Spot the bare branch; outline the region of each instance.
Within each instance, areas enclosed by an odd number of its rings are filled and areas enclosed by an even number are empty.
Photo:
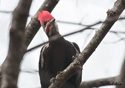
[[[49,87],[50,88],[60,88],[66,81],[67,80],[77,71],[81,68],[82,64],[83,66],[84,64],[88,59],[92,53],[93,53],[100,43],[105,36],[113,25],[117,20],[120,15],[123,11],[125,7],[125,1],[123,0],[117,0],[114,5],[112,9],[108,10],[107,14],[107,18],[106,19],[98,31],[96,31],[96,33],[89,43],[79,56],[75,59],[73,63],[72,63],[63,71],[58,74],[57,75],[54,81]]]
[[[6,14],[11,13],[13,12],[11,11],[6,11],[0,10],[0,13],[8,13]]]
[[[125,40],[125,37],[121,38],[115,41],[108,43],[104,43],[107,44],[114,44],[119,42]]]
[[[121,82],[122,85],[120,87],[119,85],[115,88],[125,88],[125,58],[121,69],[121,70],[120,74],[118,78],[118,79],[115,80],[119,80],[117,81]]]
[[[21,72],[30,73],[35,74],[33,73],[38,73],[38,70],[31,70],[33,71],[27,70],[21,70]]]
[[[1,67],[3,66],[0,66],[0,88],[1,88],[1,83],[2,75],[1,71],[2,73],[1,69],[2,71]]]
[[[28,25],[26,29],[25,36],[24,35],[25,39],[25,47],[22,49],[25,49],[26,51],[26,49],[34,36],[35,36],[36,33],[40,27],[40,24],[37,19],[37,15],[38,15],[40,11],[44,10],[48,10],[50,13],[56,5],[59,1],[60,0],[45,0],[45,1],[42,6],[41,6],[37,12],[33,17],[29,24]],[[4,66],[5,68],[7,64],[6,63],[8,62],[5,62],[9,60],[5,60],[0,68],[1,68],[0,72],[0,76],[1,78],[1,73],[3,69]],[[16,26],[20,26],[20,21],[18,21],[19,24],[15,25],[10,29],[14,28],[15,26],[18,27]],[[18,41],[17,43],[21,42],[21,41],[18,40],[20,39],[18,39],[17,38],[15,42]],[[25,21],[22,17],[26,18],[24,17],[26,16],[20,16],[20,17],[21,19]],[[24,5],[24,11],[25,13],[25,9],[26,9]],[[21,24],[24,23],[26,23],[21,21],[22,23]],[[17,48],[21,46],[19,44],[19,46]],[[23,29],[25,28],[21,28],[22,30]],[[29,6],[28,4],[27,8]],[[20,14],[20,12],[19,12],[19,16]],[[20,29],[20,28],[18,28],[16,29]],[[23,1],[25,0],[20,0]],[[30,0],[26,1],[27,2]],[[18,11],[22,11],[20,10],[19,10]],[[19,34],[21,33],[16,33]],[[10,45],[11,47],[11,42]],[[23,43],[19,43],[21,44]],[[28,14],[27,15],[28,17]]]
[[[64,21],[57,20],[57,22],[61,23],[74,25],[84,26],[88,26],[90,25],[85,25],[81,23],[72,22]]]
[[[17,88],[17,83],[20,67],[20,63],[24,54],[26,49],[24,45],[25,44],[24,39],[24,35],[26,23],[29,12],[29,11],[31,4],[32,0],[20,0],[19,3],[13,13],[12,25],[10,29],[10,36],[9,49],[8,54],[6,58],[5,62],[2,66],[2,79],[1,88]]]
[[[80,88],[90,88],[103,86],[114,85],[118,85],[118,82],[114,80],[119,76],[115,76],[117,77],[112,77],[99,79],[95,80],[87,81],[85,81],[80,84]],[[119,83],[119,85],[120,85],[120,84]]]
[[[117,34],[125,34],[125,32],[117,31],[109,31],[109,32]]]

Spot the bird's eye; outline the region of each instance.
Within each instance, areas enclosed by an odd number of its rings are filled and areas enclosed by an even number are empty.
[[[48,22],[43,22],[43,26],[46,26],[46,23]]]
[[[55,21],[55,19],[52,19],[49,24],[50,25],[52,25]]]

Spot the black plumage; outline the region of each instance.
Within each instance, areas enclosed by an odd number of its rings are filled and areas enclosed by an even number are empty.
[[[76,43],[72,43],[66,40],[61,36],[59,32],[57,23],[55,22],[55,18],[47,11],[43,11],[38,15],[38,19],[43,27],[44,30],[47,35],[49,40],[52,40],[50,39],[54,36],[62,37],[53,41],[50,41],[48,44],[44,45],[40,53],[39,68],[39,72],[41,84],[42,88],[48,88],[50,84],[50,79],[51,79],[57,75],[57,73],[65,69],[73,60],[75,56],[79,53],[80,53],[80,51],[78,45]],[[79,70],[72,76],[69,79],[61,88],[79,88],[79,84],[80,86],[82,72],[81,69],[77,69]]]
[[[50,84],[50,80],[51,78],[56,76],[57,74],[57,72],[64,70],[73,60],[73,56],[76,56],[76,53],[80,52],[78,45],[76,43],[72,43],[68,41],[63,38],[61,38],[57,40],[49,43],[43,46],[43,47],[40,54],[39,68],[39,72],[41,83],[42,88],[48,88],[48,87]],[[62,88],[79,88],[79,87],[81,80],[81,71],[79,74],[79,72],[77,73],[70,78]]]

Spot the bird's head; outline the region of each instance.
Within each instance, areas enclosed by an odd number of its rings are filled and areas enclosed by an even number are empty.
[[[58,32],[58,27],[55,21],[55,18],[47,11],[44,11],[40,12],[38,16],[38,21],[39,19],[40,23],[48,37],[50,37],[57,34]]]

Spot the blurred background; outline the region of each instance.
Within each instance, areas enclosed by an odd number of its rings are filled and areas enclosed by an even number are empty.
[[[110,30],[115,32],[109,32],[99,46],[91,56],[88,61],[87,61],[83,67],[83,75],[82,80],[85,81],[92,80],[100,78],[111,77],[119,75],[121,66],[122,65],[125,54],[125,20],[118,20]],[[85,25],[90,25],[99,21],[104,21],[106,17],[106,14],[107,10],[112,8],[114,3],[117,0],[60,0],[60,1],[55,8],[52,13],[52,14],[55,18],[58,24],[60,33],[63,35],[71,32],[79,30],[85,27]],[[23,60],[21,64],[21,71],[19,76],[18,87],[21,88],[40,88],[40,82],[38,72],[38,64],[41,47],[27,53],[24,55]],[[8,52],[9,38],[9,29],[11,25],[12,16],[12,12],[18,3],[19,0],[0,0],[0,52],[0,65],[2,64],[6,57]],[[99,29],[101,25],[101,24],[94,26],[95,30],[90,30],[88,29],[82,32],[66,37],[64,38],[70,41],[75,42],[79,45],[81,51],[83,50],[95,33],[95,31]],[[28,48],[28,49],[34,46],[44,42],[48,40],[42,28],[40,28],[40,29],[36,35]],[[32,5],[30,11],[30,17],[29,15],[27,25],[31,18],[36,12],[45,0],[33,0]],[[106,86],[104,87],[98,87],[101,88],[115,88],[115,86]],[[125,17],[125,12],[123,12],[121,16],[121,17]]]

